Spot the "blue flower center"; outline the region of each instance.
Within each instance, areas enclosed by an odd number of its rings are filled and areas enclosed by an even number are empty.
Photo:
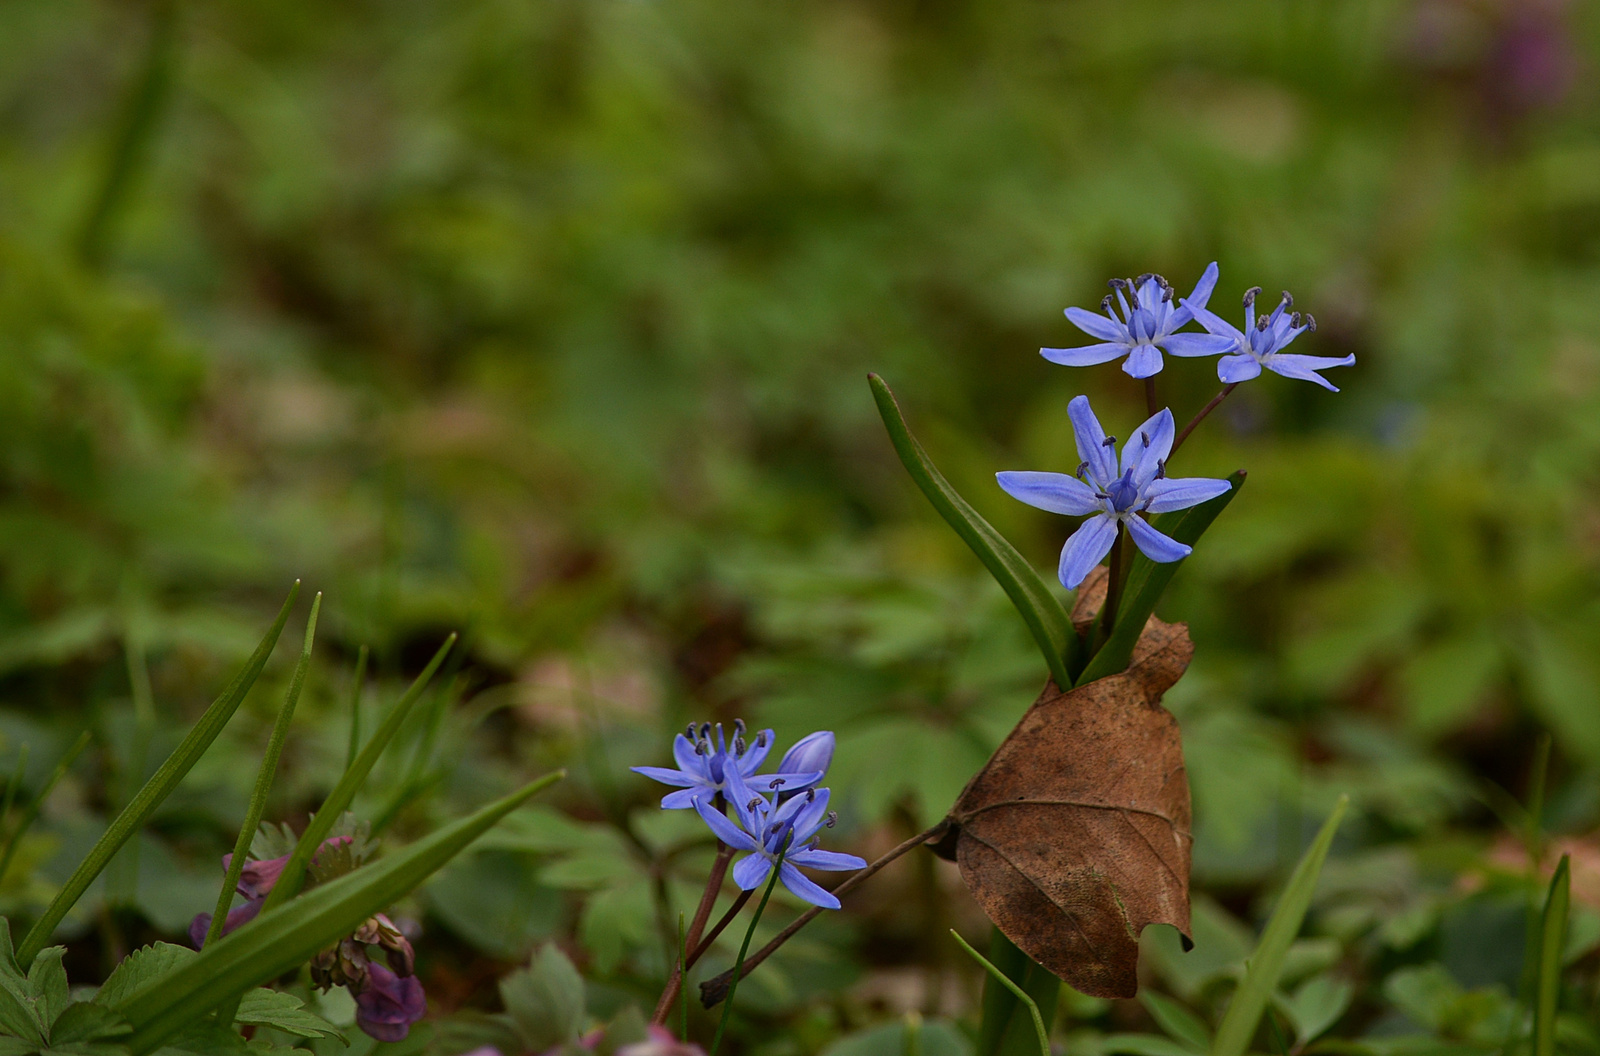
[[[725,763],[726,757],[724,752],[718,751],[713,754],[708,762],[708,770],[713,781],[719,785],[723,782],[725,774]]]
[[[1106,488],[1106,495],[1115,512],[1125,512],[1138,500],[1138,489],[1133,482],[1133,471],[1131,467]]]

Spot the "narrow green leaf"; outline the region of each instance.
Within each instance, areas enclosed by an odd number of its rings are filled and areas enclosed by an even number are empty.
[[[1074,684],[1081,685],[1125,670],[1131,660],[1135,644],[1170,581],[1184,562],[1156,563],[1137,550],[1132,561],[1112,633],[1088,661]],[[1189,509],[1159,515],[1151,519],[1151,526],[1177,541],[1193,546],[1227,505],[1236,497],[1246,478],[1245,471],[1238,471],[1227,478],[1232,485],[1228,492]]]
[[[982,994],[982,1011],[979,1035],[975,1046],[977,1056],[1031,1056],[1036,1046],[1036,1035],[1030,1019],[1031,1012],[1010,987],[992,977],[986,981]],[[988,959],[1039,1008],[1042,1020],[1053,1021],[1062,986],[1060,979],[1032,960],[997,928],[992,928]]]
[[[1302,925],[1335,834],[1348,806],[1348,796],[1341,796],[1333,811],[1295,868],[1253,954],[1247,963],[1245,973],[1219,1025],[1210,1049],[1210,1056],[1243,1056],[1277,986],[1287,954]]]
[[[895,449],[910,476],[944,520],[955,530],[1005,591],[1032,634],[1058,687],[1073,685],[1071,674],[1083,664],[1083,647],[1061,603],[1027,560],[955,491],[929,459],[908,428],[890,388],[877,374],[868,374],[872,394]]]
[[[101,1038],[123,1035],[132,1031],[123,1018],[108,1008],[91,1002],[74,1002],[65,1007],[52,1025],[50,1033],[50,1046],[57,1050],[64,1045]]]
[[[991,977],[1027,1007],[1031,1016],[1041,1056],[1051,1056],[1047,1030],[1038,1004],[1025,990],[975,949],[954,929],[950,929],[950,933],[964,950],[988,972]]]
[[[1568,855],[1563,855],[1552,879],[1540,921],[1538,970],[1535,994],[1533,1035],[1533,1056],[1555,1056],[1556,1018],[1560,987],[1563,952],[1570,906],[1570,864]]]
[[[352,681],[349,706],[350,714],[350,723],[346,765],[347,769],[354,764],[359,751],[361,738],[361,701],[370,652],[369,647],[364,644],[359,649],[355,671]]]
[[[561,770],[530,784],[386,858],[316,888],[285,906],[265,910],[253,921],[209,945],[195,957],[126,996],[114,1006],[135,1027],[127,1045],[136,1056],[151,1051],[225,1001],[301,965],[321,949],[351,932],[369,917],[404,896],[512,810],[566,775]]]
[[[223,729],[260,674],[277,641],[301,587],[297,580],[271,628],[235,679],[213,703],[157,771],[114,820],[19,945],[16,955],[20,965],[27,966],[46,944],[58,924],[122,846],[138,832],[148,818],[174,790]]]
[[[1166,1034],[1195,1053],[1205,1053],[1211,1042],[1210,1032],[1203,1021],[1191,1011],[1170,998],[1150,990],[1141,990],[1138,996],[1140,1001]]]
[[[262,906],[262,916],[298,893],[304,883],[305,874],[312,858],[340,816],[346,811],[363,782],[400,727],[456,640],[458,635],[452,633],[396,704],[317,811],[298,841],[278,880]]]
[[[37,794],[32,800],[16,826],[7,836],[3,851],[0,851],[0,881],[4,878],[22,838],[37,819],[49,794],[65,775],[78,756],[90,742],[91,734],[87,730],[82,732],[59,762]]]
[[[289,727],[307,676],[318,619],[322,595],[319,591],[315,596],[308,616],[302,651],[284,701],[275,720],[246,812],[205,939],[207,943],[215,941],[222,933],[235,891],[243,871],[250,847],[260,825]]]

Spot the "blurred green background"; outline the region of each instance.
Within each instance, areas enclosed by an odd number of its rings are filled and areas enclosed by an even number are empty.
[[[1357,988],[1341,1029],[1470,1038],[1488,997],[1516,992],[1524,868],[1505,843],[1542,731],[1555,741],[1545,825],[1579,855],[1579,904],[1600,897],[1600,400],[1600,21],[1591,5],[1545,0],[986,0],[496,0],[246,4],[8,0],[0,15],[0,769],[31,748],[21,787],[35,789],[78,728],[98,733],[0,888],[0,910],[26,916],[248,650],[295,577],[326,593],[317,664],[270,816],[298,823],[342,765],[354,654],[371,645],[370,717],[452,628],[465,635],[451,678],[362,809],[406,832],[557,763],[575,770],[553,807],[443,876],[409,910],[427,926],[422,965],[435,1011],[494,1003],[492,978],[546,936],[560,937],[611,1003],[654,997],[664,926],[696,881],[666,849],[694,833],[651,807],[659,791],[624,768],[665,761],[671,730],[703,717],[775,725],[781,746],[816,728],[836,729],[840,846],[880,850],[937,818],[1037,692],[1044,670],[1003,597],[900,471],[873,409],[864,374],[883,373],[930,453],[974,505],[1047,571],[1070,524],[1009,501],[992,483],[998,468],[1072,469],[1066,401],[1087,391],[1113,434],[1143,418],[1141,389],[1115,368],[1054,368],[1035,350],[1086,342],[1059,313],[1099,302],[1106,277],[1160,271],[1185,292],[1213,258],[1223,271],[1213,307],[1230,318],[1245,287],[1288,288],[1321,325],[1293,351],[1358,357],[1331,393],[1269,374],[1243,387],[1183,453],[1184,474],[1250,470],[1249,485],[1179,575],[1161,613],[1191,622],[1198,658],[1168,702],[1184,725],[1197,821],[1195,877],[1217,973],[1153,956],[1162,985],[1199,1008],[1217,999],[1231,950],[1338,791],[1356,800],[1315,921],[1328,969]],[[960,1017],[976,985],[942,933],[980,923],[950,870],[917,858],[749,989],[747,1044],[801,1053],[905,1008]],[[77,973],[208,908],[276,700],[267,685],[74,925]],[[1168,360],[1161,395],[1182,421],[1216,391],[1214,361]],[[1148,1022],[1138,1006],[1077,1003],[1078,1045]]]

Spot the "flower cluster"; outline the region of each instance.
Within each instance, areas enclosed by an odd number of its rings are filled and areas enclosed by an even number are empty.
[[[866,862],[857,856],[818,849],[819,831],[834,824],[837,816],[828,810],[830,790],[816,787],[830,765],[834,748],[834,735],[821,730],[798,741],[783,757],[774,774],[755,775],[773,743],[773,730],[762,731],[747,745],[742,721],[736,723],[731,752],[725,742],[721,726],[703,724],[675,737],[674,750],[679,770],[634,766],[636,772],[682,789],[662,799],[663,809],[694,808],[724,845],[747,854],[733,865],[732,876],[740,890],[751,891],[767,881],[775,866],[783,885],[800,899],[820,907],[837,909],[841,905],[835,896],[803,875],[796,866],[832,871],[865,868]]]
[[[386,915],[377,914],[335,945],[316,954],[310,965],[313,983],[325,991],[335,985],[344,985],[356,1000],[358,1027],[379,1041],[398,1041],[406,1038],[411,1024],[421,1019],[426,1010],[425,992],[414,974],[414,950],[405,934]],[[236,889],[247,901],[230,911],[224,923],[223,935],[256,918],[291,856],[285,855],[275,858],[249,861],[243,868]],[[325,839],[313,857],[312,871],[315,876],[326,872],[325,865],[353,843],[350,835]],[[211,913],[199,913],[190,924],[189,938],[197,949],[203,946],[213,918]],[[387,965],[369,961],[367,950],[372,946],[382,948]],[[225,874],[232,860],[231,853],[221,860]]]
[[[1123,370],[1135,378],[1150,379],[1163,369],[1162,351],[1182,357],[1220,355],[1218,377],[1228,387],[1184,430],[1183,437],[1239,383],[1258,377],[1263,369],[1339,391],[1317,372],[1354,363],[1354,355],[1339,358],[1289,354],[1282,351],[1299,335],[1317,328],[1313,316],[1289,311],[1294,301],[1287,291],[1271,314],[1256,315],[1257,286],[1244,294],[1245,328],[1239,330],[1206,308],[1219,276],[1216,262],[1208,266],[1189,297],[1175,299],[1171,285],[1159,275],[1147,274],[1136,280],[1113,279],[1102,305],[1103,317],[1076,307],[1066,309],[1067,318],[1101,343],[1069,349],[1040,349],[1046,359],[1062,365],[1087,366],[1124,358]],[[1187,557],[1192,548],[1156,530],[1144,516],[1186,509],[1225,493],[1231,486],[1224,479],[1167,477],[1167,460],[1178,442],[1170,409],[1155,412],[1123,446],[1119,465],[1116,438],[1105,433],[1084,395],[1070,401],[1068,409],[1080,462],[1074,474],[1024,471],[998,472],[998,485],[1014,498],[1049,512],[1089,518],[1065,541],[1057,571],[1062,585],[1074,590],[1112,549],[1123,529],[1146,557],[1161,564]],[[1198,322],[1208,333],[1178,333],[1189,322]]]

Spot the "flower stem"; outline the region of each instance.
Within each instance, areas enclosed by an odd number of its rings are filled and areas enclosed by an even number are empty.
[[[926,843],[937,834],[946,822],[942,819],[935,825],[903,842],[849,877],[832,892],[837,896],[843,896],[887,865],[916,847]],[[753,955],[743,962],[746,970],[754,969],[822,912],[822,907],[813,906],[798,917]],[[733,974],[732,970],[701,983],[702,1006],[712,1008],[731,994],[730,983]]]
[[[1110,637],[1114,626],[1120,602],[1126,571],[1123,559],[1124,541],[1126,536],[1126,527],[1119,521],[1117,527],[1117,533],[1109,555],[1109,572],[1107,594],[1103,605],[1100,638],[1102,642]]]
[[[1169,460],[1195,428],[1237,387],[1239,383],[1229,383],[1222,388],[1196,415],[1175,438],[1168,456]]]
[[[722,887],[728,865],[734,853],[732,849],[719,841],[717,854],[700,901],[685,938],[685,947],[692,949],[698,947],[702,933]],[[655,1024],[664,1025],[669,1014],[674,1000],[680,992],[684,975],[678,965],[674,965],[673,971],[659,999],[651,1021]]]
[[[711,1056],[716,1056],[730,1017],[735,993],[737,988],[753,934],[766,907],[778,879],[783,864],[784,848],[780,849],[772,865],[771,875],[744,937],[730,982],[727,1001],[709,1052]]]
[[[692,967],[704,955],[726,927],[737,916],[753,895],[753,891],[742,891],[722,917],[705,935],[697,946],[686,956],[686,967]]]
[[[1153,417],[1159,410],[1156,391],[1156,377],[1152,375],[1143,379],[1145,399],[1147,407],[1147,415]]]

